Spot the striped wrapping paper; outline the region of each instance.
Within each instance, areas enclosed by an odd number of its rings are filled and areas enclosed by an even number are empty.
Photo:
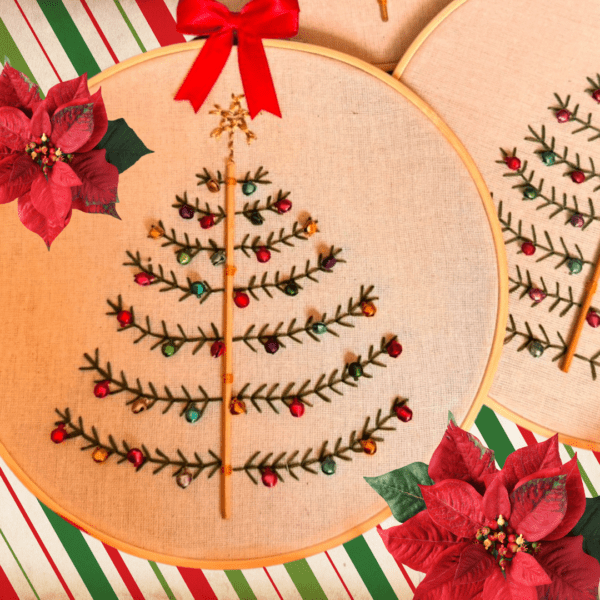
[[[385,549],[376,531],[372,530],[341,546],[307,559],[261,569],[216,571],[184,568],[154,563],[121,552],[89,536],[56,515],[29,493],[0,459],[0,600],[156,600],[285,600],[388,600],[410,598],[423,575],[397,564]],[[175,31],[176,0],[1,0],[0,5],[0,58],[7,57],[14,67],[24,72],[44,90],[59,82],[87,72],[90,77],[118,62],[140,53],[189,39]],[[496,451],[497,463],[501,467],[507,455],[515,449],[543,439],[483,407],[471,431]],[[597,495],[592,481],[600,482],[600,453],[579,451],[580,468],[589,498]],[[562,460],[569,460],[575,452],[565,444],[561,448]],[[383,528],[397,523],[390,517]]]

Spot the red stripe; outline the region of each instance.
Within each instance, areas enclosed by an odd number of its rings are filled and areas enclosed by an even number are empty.
[[[0,466],[0,477],[3,481],[24,518],[57,577],[70,600],[75,600],[75,599],[53,560],[29,517],[26,512],[15,492]]]
[[[176,23],[165,3],[164,0],[135,0],[161,46],[185,42],[184,36],[176,30]]]
[[[268,578],[272,584],[274,588],[280,599],[281,600],[283,600],[283,598],[280,593],[278,589],[270,575],[268,571],[264,566],[263,568]]]
[[[63,81],[53,64],[45,50],[42,44],[22,9],[18,1],[19,0],[14,0],[15,3],[22,15],[30,29],[33,35],[50,65],[59,81],[61,82]]]
[[[16,592],[12,586],[1,566],[0,567],[0,590],[2,593],[2,600],[20,600]]]
[[[134,600],[146,600],[125,563],[121,555],[118,550],[106,544],[103,544],[107,552],[119,574],[126,586],[128,591]]]
[[[410,587],[413,593],[416,593],[416,589],[410,577],[406,571],[404,566],[402,563],[398,562],[397,563],[402,573]]]
[[[195,600],[218,600],[218,599],[203,572],[201,569],[195,569],[183,567],[178,567],[179,571]]]
[[[116,65],[119,61],[110,44],[104,34],[98,23],[85,0],[80,0],[81,3],[88,15],[105,45],[111,56]]]
[[[342,584],[348,595],[351,600],[354,600],[349,590],[337,569],[333,561],[327,551],[325,551],[325,553]],[[415,591],[414,588],[413,591]]]
[[[594,451],[593,452],[593,453],[598,463],[600,463],[600,452]]]
[[[532,432],[518,425],[517,426],[520,432],[528,446],[534,445],[538,442],[537,441]]]

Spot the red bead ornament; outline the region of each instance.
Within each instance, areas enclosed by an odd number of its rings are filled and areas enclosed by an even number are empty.
[[[504,159],[507,166],[510,170],[516,171],[520,169],[521,167],[521,162],[519,158],[514,156],[510,157],[507,157]]]
[[[214,226],[215,222],[215,218],[214,214],[208,214],[199,219],[200,225],[202,229],[209,229]]]
[[[276,474],[269,468],[265,468],[262,472],[261,481],[265,486],[270,488],[275,486],[278,482],[278,478]]]
[[[597,89],[592,92],[592,97],[596,102],[600,103],[600,89]]]
[[[276,337],[269,337],[264,344],[265,351],[270,354],[274,354],[279,350],[280,346],[280,345]]]
[[[531,242],[524,242],[521,246],[522,251],[526,256],[530,256],[534,254],[536,250],[536,249],[535,245]]]
[[[110,382],[109,380],[105,380],[98,383],[94,386],[94,395],[98,398],[105,398],[110,392],[109,386]]]
[[[134,275],[134,282],[141,286],[147,286],[152,284],[157,278],[152,274],[144,272],[141,272]]]
[[[237,291],[234,294],[233,300],[237,307],[241,308],[245,308],[249,305],[250,299],[248,295],[245,292]]]
[[[305,411],[304,403],[297,398],[295,398],[289,406],[290,412],[294,417],[302,417]]]
[[[182,218],[187,220],[193,218],[195,212],[193,208],[187,204],[183,204],[179,210],[179,213]]]
[[[591,327],[596,328],[600,325],[600,315],[599,315],[592,309],[590,309],[586,317],[586,321]]]
[[[136,448],[133,448],[128,451],[127,456],[127,460],[132,463],[138,470],[146,460],[142,451]]]
[[[210,349],[211,356],[215,358],[221,357],[225,352],[226,348],[225,343],[220,340],[216,340],[212,345]]]
[[[561,123],[567,122],[570,120],[571,116],[571,112],[565,109],[561,109],[556,112],[556,117],[558,122]]]
[[[580,184],[584,182],[586,178],[584,173],[581,171],[573,171],[571,174],[571,178],[574,183]]]
[[[283,214],[289,211],[292,207],[292,203],[290,200],[286,199],[280,199],[274,204],[279,214]]]
[[[269,249],[264,246],[260,246],[256,251],[256,257],[259,263],[265,263],[269,261],[271,257],[271,253]]]
[[[396,340],[391,340],[387,345],[386,350],[389,356],[393,358],[397,357],[401,354],[403,349],[401,344]]]
[[[528,293],[530,297],[534,302],[538,303],[545,299],[547,295],[544,291],[538,288],[531,288]]]
[[[124,311],[120,311],[117,315],[117,319],[122,327],[129,325],[133,322],[133,316],[131,312],[130,311],[122,310]]]
[[[65,428],[67,426],[63,423],[60,423],[57,428],[54,429],[51,433],[51,439],[54,443],[58,444],[63,442],[67,438],[68,434]]]
[[[400,403],[394,406],[394,410],[399,420],[404,422],[408,422],[412,420],[413,414],[412,410],[405,404]]]

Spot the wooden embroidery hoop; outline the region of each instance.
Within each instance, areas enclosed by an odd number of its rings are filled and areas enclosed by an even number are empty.
[[[496,253],[499,282],[499,296],[495,330],[487,365],[479,387],[477,395],[461,425],[465,430],[470,428],[487,396],[501,355],[508,301],[507,268],[501,229],[494,217],[495,209],[484,182],[474,163],[456,136],[428,105],[401,83],[396,81],[375,67],[354,58],[332,50],[300,43],[281,41],[264,41],[267,47],[288,49],[320,56],[352,66],[384,82],[399,93],[428,117],[460,157],[475,185],[483,203],[490,227]],[[326,550],[344,543],[367,531],[392,515],[388,508],[341,534],[314,545],[288,553],[241,560],[200,560],[177,557],[147,550],[121,541],[93,527],[62,508],[35,483],[14,460],[4,445],[0,444],[0,454],[22,483],[47,506],[98,539],[125,552],[150,560],[189,567],[215,569],[233,569],[262,567],[297,560]],[[108,69],[91,80],[89,86],[96,86],[108,78],[128,68],[154,58],[187,51],[193,48],[200,48],[203,41],[166,47],[135,57]]]
[[[600,451],[600,442],[573,436],[554,431],[522,416],[513,410],[507,408],[489,396],[482,402],[499,414],[522,427],[545,437],[551,437],[557,433],[560,443],[577,447],[585,450]],[[393,77],[401,81],[404,74],[410,62],[432,34],[436,32],[438,28],[460,8],[469,2],[467,0],[454,0],[436,15],[420,33],[409,47],[392,73]]]

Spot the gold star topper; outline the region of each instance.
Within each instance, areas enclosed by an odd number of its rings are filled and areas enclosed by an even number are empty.
[[[215,104],[215,108],[208,113],[219,115],[221,119],[218,127],[211,132],[210,136],[219,140],[223,133],[227,133],[229,137],[229,142],[230,158],[233,158],[233,140],[234,132],[238,129],[245,134],[247,143],[249,144],[256,139],[256,135],[249,129],[245,118],[249,117],[249,113],[246,109],[242,107],[241,101],[244,97],[244,94],[238,95],[232,94],[232,100],[228,110],[223,108],[219,105]]]

